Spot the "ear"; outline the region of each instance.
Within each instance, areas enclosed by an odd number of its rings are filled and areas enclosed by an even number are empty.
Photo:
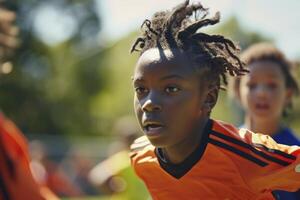
[[[213,109],[217,102],[219,90],[218,86],[215,85],[210,87],[209,86],[205,101],[204,102],[204,107],[203,105],[204,110],[208,113],[210,113],[212,109]]]
[[[289,88],[286,88],[285,101],[285,107],[289,107],[287,106],[291,105],[292,98],[293,94],[293,89]]]

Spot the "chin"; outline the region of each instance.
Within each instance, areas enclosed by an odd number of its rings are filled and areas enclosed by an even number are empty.
[[[162,148],[167,146],[166,140],[165,142],[163,139],[159,138],[151,138],[147,137],[152,145],[156,147]]]
[[[259,111],[255,113],[256,117],[259,118],[264,118],[269,119],[271,115],[272,117],[273,114],[269,111]]]
[[[270,121],[270,119],[273,119],[272,115],[268,114],[256,114],[255,117],[256,119],[262,122],[266,122],[266,123]]]

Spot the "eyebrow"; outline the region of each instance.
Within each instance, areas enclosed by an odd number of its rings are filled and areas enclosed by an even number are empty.
[[[169,76],[165,76],[160,79],[162,80],[175,79],[179,79],[183,80],[186,79],[182,76],[178,75],[167,75]],[[139,78],[133,78],[135,77],[131,76],[131,80],[134,82],[142,82],[145,80],[142,78],[137,77]]]
[[[135,81],[140,82],[144,81],[144,79],[142,78],[134,78],[134,76],[131,76],[131,80],[134,82],[137,82]]]
[[[167,75],[169,76],[162,77],[161,80],[174,79],[186,79],[182,76],[178,75]]]

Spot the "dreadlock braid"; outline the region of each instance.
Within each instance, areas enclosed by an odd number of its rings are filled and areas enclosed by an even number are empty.
[[[142,32],[142,36],[138,37],[132,47],[130,52],[139,51],[142,53],[151,48],[174,49],[178,49],[188,55],[196,66],[200,66],[200,68],[208,68],[208,75],[210,79],[215,80],[217,79],[218,86],[220,87],[220,79],[222,79],[224,84],[227,84],[226,73],[228,73],[232,76],[242,75],[249,71],[244,68],[244,65],[237,56],[239,49],[232,41],[220,35],[209,35],[198,30],[203,27],[216,24],[220,19],[220,14],[218,11],[213,18],[205,18],[208,14],[208,9],[204,7],[199,3],[189,5],[189,0],[186,0],[170,11],[161,11],[154,14],[151,20],[146,19],[141,26]],[[195,18],[191,19],[194,13]]]

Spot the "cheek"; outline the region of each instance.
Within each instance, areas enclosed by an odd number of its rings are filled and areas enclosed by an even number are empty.
[[[276,98],[284,100],[286,97],[285,93],[285,89],[282,87],[283,88],[279,88],[275,90],[272,92],[271,91],[271,95],[274,97],[272,98]]]
[[[244,87],[240,89],[240,101],[244,108],[245,107],[249,107],[247,106],[250,102],[251,104],[251,99],[253,98],[253,94],[248,88]]]
[[[135,97],[134,100],[134,111],[137,119],[140,126],[141,129],[142,127],[142,122],[141,124],[142,120],[142,112],[139,100]]]
[[[134,96],[134,102],[133,100],[134,107],[135,111],[139,103],[136,96]]]
[[[199,101],[199,98],[197,98],[193,96],[188,96],[183,99],[179,100],[176,104],[169,108],[168,110],[173,110],[173,112],[177,112],[173,114],[177,115],[181,120],[184,118],[197,118],[201,116],[203,112],[203,109],[205,109],[204,103]]]
[[[288,100],[287,101],[286,96],[284,91],[282,91],[277,93],[272,97],[272,99],[277,100],[277,105],[281,107],[282,107],[282,110],[286,104]]]
[[[199,99],[197,95],[192,92],[189,92],[179,97],[174,99],[174,103],[172,103],[175,108],[176,105],[177,109],[185,110],[194,109],[199,105]]]
[[[139,117],[139,116],[141,112],[141,106],[139,101],[135,96],[134,99],[134,111],[137,117]]]

